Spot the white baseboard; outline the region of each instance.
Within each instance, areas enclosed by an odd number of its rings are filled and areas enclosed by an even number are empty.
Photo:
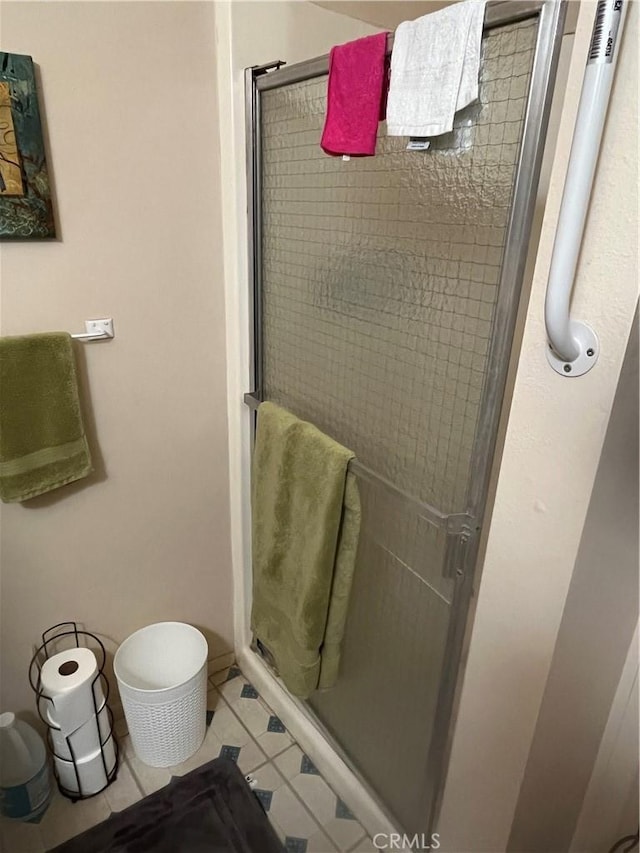
[[[324,734],[319,730],[301,702],[290,695],[253,651],[246,647],[237,651],[238,665],[279,717],[303,750],[308,755],[327,782],[341,799],[348,802],[349,807],[371,837],[378,833],[398,833],[398,829],[355,775],[328,743]]]

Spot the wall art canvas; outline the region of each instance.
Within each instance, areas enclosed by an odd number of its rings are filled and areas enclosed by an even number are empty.
[[[0,239],[48,238],[55,237],[55,232],[50,185],[45,154],[33,61],[29,56],[0,52]]]

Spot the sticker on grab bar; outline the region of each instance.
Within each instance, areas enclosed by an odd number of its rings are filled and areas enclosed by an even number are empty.
[[[587,64],[603,64],[612,62],[616,43],[620,20],[622,12],[623,0],[599,0],[596,15],[590,50]]]

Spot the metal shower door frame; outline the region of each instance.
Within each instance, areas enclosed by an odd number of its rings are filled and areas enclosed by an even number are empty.
[[[521,144],[503,257],[484,387],[472,456],[472,469],[465,510],[449,516],[446,563],[455,583],[441,680],[425,782],[432,831],[441,802],[464,671],[461,662],[466,658],[473,618],[471,602],[480,580],[479,548],[498,433],[526,264],[530,249],[529,243],[556,73],[563,34],[567,0],[490,0],[486,7],[484,31],[537,17],[538,23],[537,38]],[[262,254],[261,93],[328,74],[329,58],[328,54],[286,67],[282,60],[245,69],[245,106],[246,110],[249,260],[251,376],[252,390],[245,395],[245,401],[254,411],[262,400],[263,378],[262,299]],[[362,777],[319,719],[318,723],[338,753]],[[387,51],[392,50],[393,36],[388,36]]]

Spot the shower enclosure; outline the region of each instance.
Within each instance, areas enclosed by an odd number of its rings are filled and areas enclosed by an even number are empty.
[[[529,244],[529,234],[564,17],[564,4],[551,2],[506,2],[487,5],[482,52],[479,102],[458,114],[452,133],[432,139],[428,151],[407,151],[407,140],[379,134],[376,157],[345,160],[325,156],[319,145],[326,105],[326,56],[293,66],[253,68],[247,71],[253,320],[252,331],[254,387],[245,399],[251,407],[268,398],[309,421],[355,452],[363,519],[339,682],[333,690],[314,694],[308,705],[332,743],[397,823],[410,832],[431,832],[442,789],[472,596],[479,582],[477,555],[516,315]]]

